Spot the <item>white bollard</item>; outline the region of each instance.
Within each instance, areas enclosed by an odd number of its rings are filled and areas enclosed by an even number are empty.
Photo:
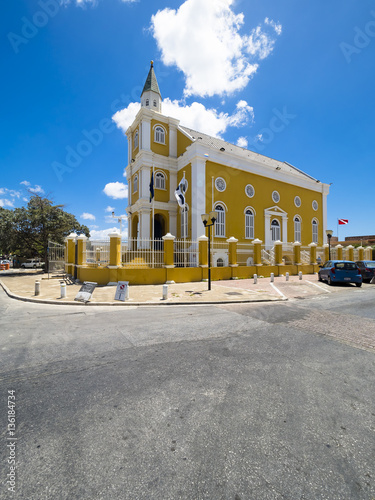
[[[40,293],[40,281],[35,281],[35,296],[39,295]]]
[[[125,289],[125,300],[129,300],[129,285],[127,285]]]
[[[286,281],[289,281],[289,272],[286,272]]]
[[[60,298],[66,298],[66,283],[64,281],[60,281]]]
[[[274,282],[274,273],[271,273],[270,277],[270,281],[273,282]]]
[[[163,287],[163,300],[166,300],[168,297],[168,285],[164,284]]]
[[[300,271],[299,274],[299,280],[302,280],[302,271]]]
[[[253,279],[254,277],[254,284],[257,284],[257,274],[254,274]]]

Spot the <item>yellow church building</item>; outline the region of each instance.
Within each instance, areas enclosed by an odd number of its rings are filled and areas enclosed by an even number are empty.
[[[326,243],[325,236],[329,185],[321,182],[288,163],[279,161],[183,126],[179,120],[162,114],[162,99],[152,62],[141,96],[141,108],[126,133],[128,144],[128,163],[126,168],[129,190],[128,205],[127,209],[129,238],[144,240],[153,238],[158,239],[169,233],[179,238],[195,241],[206,232],[200,216],[215,209],[218,215],[212,233],[213,242],[224,242],[230,237],[236,238],[239,244],[249,243],[256,239],[261,240],[267,249],[271,249],[276,241],[281,241],[284,245],[300,242],[303,247],[315,242],[319,247]],[[185,205],[182,209],[176,201],[175,190],[184,177],[186,181]],[[150,203],[150,181],[153,172],[154,198]]]

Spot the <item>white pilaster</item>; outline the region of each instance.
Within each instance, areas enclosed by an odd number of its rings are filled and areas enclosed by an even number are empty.
[[[284,243],[288,243],[287,234],[288,236],[287,227],[288,217],[284,214],[282,216],[282,242]]]
[[[139,185],[140,185],[140,190],[139,197],[142,198],[148,198],[149,200],[150,190],[151,172],[151,168],[146,166],[143,166],[140,171],[140,175],[141,177]]]
[[[169,127],[169,155],[174,158],[178,157],[177,156],[177,127],[171,124]]]
[[[151,147],[151,122],[149,118],[145,117],[143,117],[141,124],[141,131],[142,129],[141,138],[141,149],[145,150],[150,151]]]
[[[202,158],[194,158],[191,163],[191,186],[189,186],[191,190],[191,236],[192,240],[197,240],[202,233],[203,222],[202,224],[201,214],[206,213],[206,195],[205,188],[206,166],[206,161]]]
[[[271,243],[271,229],[270,225],[271,221],[271,216],[269,213],[265,212],[264,220],[265,222],[265,245],[266,249],[267,249],[272,246]]]

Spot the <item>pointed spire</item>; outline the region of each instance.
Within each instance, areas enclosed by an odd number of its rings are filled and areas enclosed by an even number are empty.
[[[141,96],[141,98],[143,94],[148,91],[151,91],[157,93],[161,98],[161,95],[156,77],[153,66],[153,61],[151,61],[151,65],[144,87]]]

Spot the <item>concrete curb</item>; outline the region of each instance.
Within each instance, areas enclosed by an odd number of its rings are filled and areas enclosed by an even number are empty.
[[[9,297],[20,301],[44,304],[57,305],[93,306],[123,306],[127,307],[132,306],[177,306],[181,305],[186,306],[208,305],[229,304],[254,303],[269,302],[283,302],[288,300],[288,298],[278,297],[266,299],[243,299],[239,300],[211,301],[190,302],[180,301],[182,302],[170,301],[162,301],[158,303],[154,302],[87,302],[85,303],[77,301],[69,301],[61,302],[57,300],[32,298],[30,297],[24,297],[17,295],[10,291],[6,285],[0,280],[0,285]]]

